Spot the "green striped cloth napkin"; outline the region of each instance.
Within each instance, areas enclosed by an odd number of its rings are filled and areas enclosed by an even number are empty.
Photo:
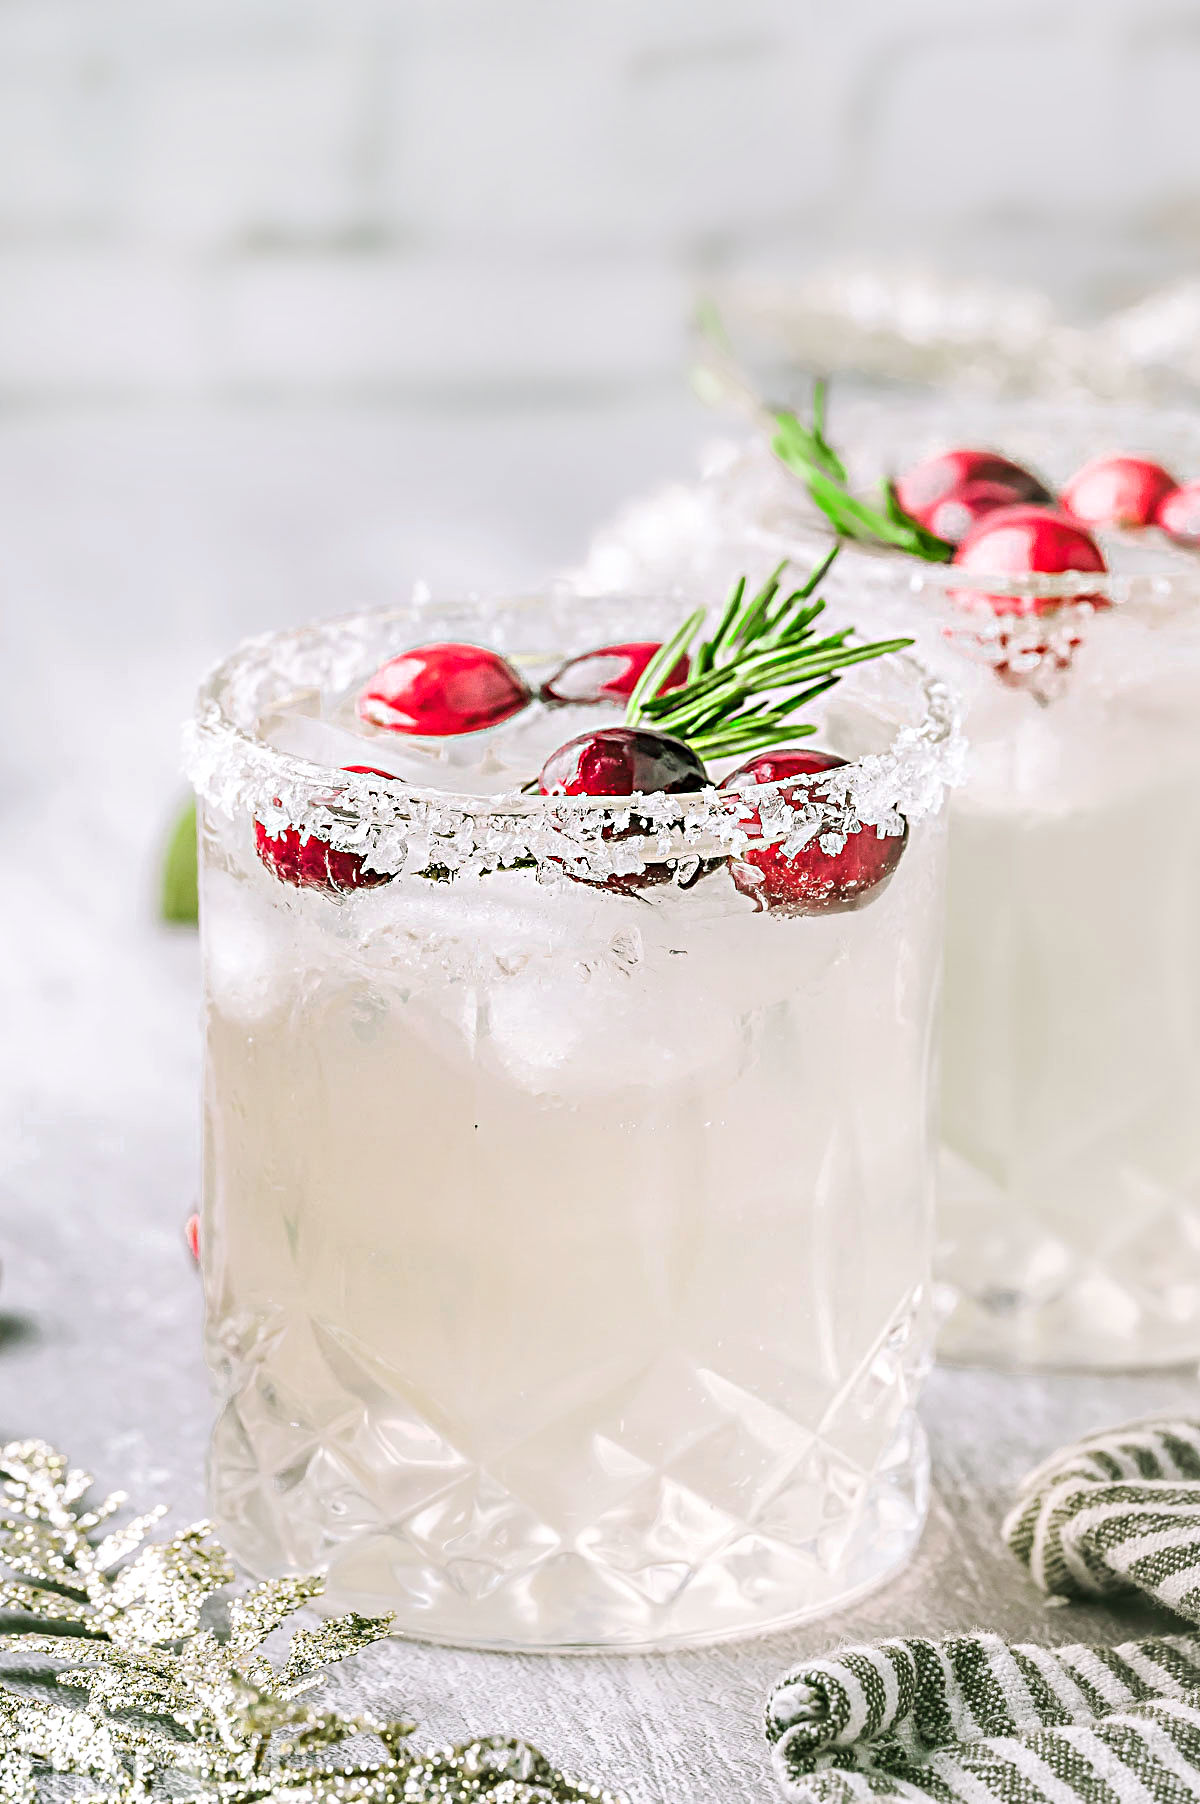
[[[1200,1798],[1200,1635],[1163,1636],[1110,1648],[1070,1645],[1049,1650],[976,1633],[942,1640],[898,1639],[844,1650],[785,1674],[770,1695],[766,1720],[775,1774],[785,1798],[809,1804],[936,1800],[938,1804],[1184,1804]],[[1043,1591],[1067,1599],[1139,1591],[1200,1624],[1200,1421],[1157,1420],[1099,1434],[1059,1454],[1029,1476],[1004,1527],[1005,1540]]]

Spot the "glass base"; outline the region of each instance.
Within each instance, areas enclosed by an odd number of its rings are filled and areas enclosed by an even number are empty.
[[[1127,1371],[1175,1367],[1200,1361],[1200,1205],[1183,1189],[1154,1188],[1117,1171],[1106,1190],[1096,1184],[1080,1207],[1073,1196],[1056,1193],[1031,1201],[998,1192],[987,1194],[963,1163],[944,1155],[938,1275],[954,1301],[938,1339],[938,1358],[946,1362],[1012,1369]]]
[[[264,1477],[228,1410],[217,1425],[213,1453],[213,1501],[217,1532],[238,1561],[259,1578],[323,1566],[328,1574],[323,1613],[393,1614],[398,1637],[492,1651],[571,1653],[663,1650],[766,1634],[836,1611],[887,1581],[907,1562],[921,1534],[928,1498],[928,1457],[923,1431],[908,1407],[869,1470],[813,1437],[796,1465],[736,1518],[736,1502],[722,1485],[705,1486],[698,1461],[688,1484],[662,1471],[647,1481],[621,1470],[616,1448],[607,1450],[610,1492],[573,1500],[574,1532],[535,1516],[521,1499],[476,1470],[464,1484],[439,1485],[433,1473],[427,1501],[385,1525],[369,1495],[350,1496],[323,1461],[307,1462],[303,1486],[294,1484],[299,1471]],[[728,1479],[731,1447],[715,1470]],[[380,1473],[380,1488],[400,1476]]]
[[[938,1363],[1016,1371],[1099,1371],[1116,1373],[1184,1367],[1200,1363],[1200,1323],[1143,1323],[1130,1335],[1108,1332],[1103,1315],[1089,1326],[1076,1305],[1090,1301],[1086,1292],[1082,1298],[1068,1297],[1053,1305],[961,1297],[938,1338]]]
[[[923,1510],[911,1537],[900,1547],[891,1563],[874,1569],[853,1588],[839,1590],[826,1600],[749,1618],[743,1626],[703,1629],[644,1640],[548,1642],[544,1641],[483,1640],[462,1635],[442,1634],[425,1625],[409,1627],[398,1621],[392,1631],[394,1638],[426,1645],[449,1647],[484,1653],[517,1653],[575,1657],[652,1654],[706,1647],[782,1634],[850,1608],[892,1583],[909,1564],[923,1529]],[[333,1592],[326,1592],[315,1606],[320,1615],[333,1616],[352,1610],[364,1615],[379,1614],[383,1608],[381,1599],[371,1608]]]

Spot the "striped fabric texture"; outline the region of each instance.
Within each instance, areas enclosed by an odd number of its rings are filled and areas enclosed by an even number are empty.
[[[898,1639],[844,1650],[785,1674],[771,1693],[766,1717],[774,1771],[784,1797],[807,1804],[850,1804],[850,1800],[931,1800],[944,1804],[1180,1804],[1200,1798],[1200,1636],[1187,1633],[1109,1647],[1067,1646],[1049,1650],[976,1633],[944,1640]],[[1029,1476],[1004,1527],[1005,1540],[1041,1590],[1074,1599],[1140,1591],[1200,1624],[1200,1420],[1141,1422],[1090,1438],[1060,1453]]]

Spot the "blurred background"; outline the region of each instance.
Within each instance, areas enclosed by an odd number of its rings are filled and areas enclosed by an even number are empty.
[[[867,268],[1000,281],[1083,321],[1192,274],[1200,231],[1200,153],[1193,102],[1200,85],[1200,11],[1191,0],[850,0],[612,0],[590,7],[518,0],[0,0],[0,583],[15,634],[38,615],[33,652],[75,667],[127,641],[139,673],[129,752],[151,732],[160,768],[198,668],[248,628],[385,599],[414,580],[487,586],[526,582],[578,555],[590,526],[645,483],[690,466],[710,423],[688,396],[687,327],[697,297],[748,279]]]
[[[1192,275],[1200,232],[1200,146],[1193,120],[1200,75],[1200,11],[1191,0],[850,0],[611,0],[594,7],[516,0],[0,0],[0,584],[16,634],[37,613],[35,655],[60,650],[71,667],[126,640],[141,671],[131,746],[153,731],[160,764],[198,668],[247,628],[384,599],[415,580],[484,586],[526,582],[578,555],[591,525],[650,480],[689,469],[710,422],[686,386],[688,323],[697,298],[753,279],[866,268],[996,281],[1026,291],[1026,307],[1086,321]],[[147,690],[169,698],[152,727]]]
[[[1079,309],[1116,305],[1191,266],[1200,230],[1200,156],[1193,111],[1200,74],[1200,12],[1191,0],[849,0],[611,0],[591,8],[529,0],[107,0],[4,0],[0,7],[0,393],[11,406],[212,396],[245,402],[321,398],[447,409],[600,402],[679,388],[681,327],[696,289],[732,270],[866,256],[909,260],[1041,286]]]
[[[1192,276],[1200,243],[1200,8],[1185,0],[603,0],[0,0],[0,590],[7,680],[0,743],[0,920],[9,949],[10,1033],[0,1038],[0,1171],[20,1242],[33,1169],[54,1240],[24,1249],[32,1310],[53,1311],[73,1261],[86,1288],[92,1233],[129,1238],[130,1291],[110,1306],[154,1312],[161,1287],[133,1252],[157,1238],[167,1261],[195,1181],[195,944],[155,925],[158,862],[179,799],[178,731],[202,669],[247,632],[407,594],[414,581],[493,588],[529,583],[581,556],[589,530],[638,489],[692,469],[705,438],[725,428],[687,390],[688,325],[697,297],[757,277],[813,278],[826,269],[902,269],[1021,287],[1028,307],[1085,322]]]

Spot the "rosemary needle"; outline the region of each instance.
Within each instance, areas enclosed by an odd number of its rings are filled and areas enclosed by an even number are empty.
[[[790,409],[775,410],[772,449],[783,464],[801,478],[816,506],[825,514],[839,537],[890,546],[931,562],[949,562],[955,553],[953,545],[927,530],[901,506],[893,482],[884,481],[882,510],[850,493],[846,468],[825,437],[825,383],[814,383],[812,427],[806,427]]]
[[[796,711],[833,686],[845,668],[908,647],[911,638],[854,644],[851,628],[818,637],[816,624],[826,605],[813,595],[837,556],[836,545],[798,589],[783,589],[784,563],[776,567],[758,591],[748,595],[746,578],[739,578],[713,631],[692,654],[691,647],[704,622],[704,610],[694,612],[651,659],[630,696],[625,715],[626,726],[642,725],[685,741],[705,760],[747,753],[813,733],[813,725],[792,719]],[[689,655],[690,675],[681,686],[659,694],[662,682],[684,654]],[[825,444],[819,409],[813,432],[802,429],[819,455],[837,461]]]

